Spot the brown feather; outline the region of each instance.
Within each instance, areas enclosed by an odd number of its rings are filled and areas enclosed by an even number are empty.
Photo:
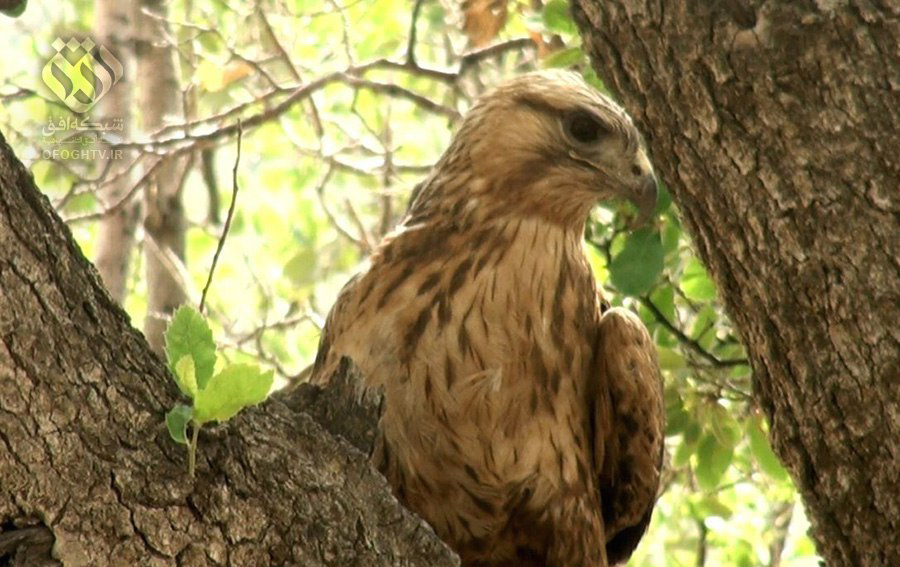
[[[632,312],[619,308],[611,308],[601,317],[599,342],[595,364],[600,384],[606,391],[596,397],[597,408],[595,431],[607,433],[595,436],[595,465],[600,474],[598,479],[606,531],[607,548],[610,564],[615,565],[628,559],[646,528],[656,499],[662,463],[664,434],[662,386],[654,344],[642,322]]]

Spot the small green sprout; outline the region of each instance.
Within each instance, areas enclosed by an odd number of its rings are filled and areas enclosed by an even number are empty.
[[[253,364],[229,364],[215,374],[216,358],[216,348],[211,331],[204,317],[192,307],[182,306],[175,313],[165,335],[167,361],[180,391],[194,403],[190,406],[179,404],[166,414],[166,425],[172,439],[188,448],[188,472],[193,478],[195,469],[198,434],[201,427],[211,421],[225,422],[245,407],[258,404],[266,398],[271,388],[274,375],[273,371],[263,372]],[[191,425],[191,438],[187,438],[187,427]]]

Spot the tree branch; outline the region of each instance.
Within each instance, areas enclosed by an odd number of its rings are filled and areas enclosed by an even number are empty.
[[[238,120],[237,127],[236,156],[232,176],[233,180],[232,197],[227,214],[221,237],[219,239],[213,258],[208,275],[207,280],[202,292],[199,304],[198,311],[202,313],[203,311],[208,291],[212,283],[214,272],[218,262],[219,257],[224,247],[225,241],[229,232],[236,208],[236,204],[239,188],[237,176],[241,155],[242,125]]]
[[[749,364],[749,360],[743,358],[733,359],[720,359],[701,346],[699,342],[685,334],[684,332],[672,323],[653,302],[648,296],[640,296],[638,299],[651,313],[657,321],[671,333],[673,334],[678,341],[690,350],[712,364],[715,367],[725,368]]]

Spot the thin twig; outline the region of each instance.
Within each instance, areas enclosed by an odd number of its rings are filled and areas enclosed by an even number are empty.
[[[695,521],[699,532],[699,534],[697,545],[696,562],[695,563],[696,567],[705,567],[707,557],[708,531],[709,531],[702,519]]]
[[[151,180],[156,172],[161,166],[165,162],[165,158],[160,157],[148,168],[137,182],[115,202],[111,205],[98,212],[88,213],[66,218],[65,222],[70,225],[82,222],[89,221],[98,220],[107,216],[115,213],[128,204],[138,191]],[[139,161],[142,156],[138,156],[133,165]],[[133,168],[130,165],[128,169]]]
[[[362,75],[377,69],[393,69],[455,85],[462,72],[488,58],[507,52],[535,46],[531,38],[518,38],[464,54],[456,71],[427,68],[418,65],[384,59],[378,59],[357,65],[351,65],[343,70],[328,73],[299,86],[281,87],[265,93],[253,100],[241,103],[219,114],[183,123],[167,125],[152,135],[150,141],[115,143],[112,148],[134,148],[147,151],[185,144],[204,146],[216,140],[229,137],[235,133],[234,125],[228,126],[201,133],[176,135],[168,137],[160,137],[165,133],[189,130],[230,118],[255,105],[268,103],[270,99],[288,93],[287,97],[276,104],[243,120],[245,128],[256,127],[287,112],[297,103],[308,99],[313,94],[335,83],[342,83],[354,88],[363,88],[378,93],[407,99],[425,110],[456,120],[460,115],[456,110],[442,105],[399,85],[363,79]]]
[[[698,342],[687,335],[670,321],[665,315],[653,302],[648,296],[642,296],[638,299],[653,315],[655,319],[677,338],[679,342],[684,345],[692,351],[706,360],[716,367],[730,367],[749,364],[748,360],[744,358],[732,359],[721,359],[711,353],[701,346]]]
[[[331,5],[339,16],[341,23],[342,43],[347,60],[349,65],[353,65],[354,59],[352,52],[352,46],[349,35],[349,31],[350,25],[344,10],[335,0],[327,0]]]
[[[328,219],[339,234],[343,236],[359,248],[364,257],[371,253],[371,245],[367,242],[358,238],[352,234],[343,226],[328,206],[324,194],[324,190],[334,173],[335,169],[332,165],[326,172],[321,181],[317,184],[316,191],[323,211]]]
[[[141,242],[142,250],[151,253],[158,260],[165,271],[176,285],[184,292],[187,297],[196,298],[196,290],[192,284],[192,279],[189,271],[183,260],[169,247],[163,247],[145,230],[144,237]],[[164,319],[169,316],[160,312],[159,317]]]
[[[243,129],[241,121],[239,119],[237,123],[236,157],[233,169],[233,181],[232,198],[227,215],[221,238],[220,238],[215,252],[206,283],[202,292],[198,310],[202,313],[209,288],[212,282],[213,276],[220,254],[222,250],[232,222],[236,206],[236,201],[239,188],[237,177],[238,170],[241,154],[241,144]]]
[[[370,251],[373,249],[372,240],[368,233],[364,224],[357,213],[350,199],[346,198],[344,200],[344,206],[348,216],[356,228],[359,235],[359,240],[365,244],[366,249]]]
[[[266,15],[264,10],[258,9],[257,14],[265,32],[275,48],[277,52],[277,56],[288,70],[292,78],[299,84],[302,80],[301,75],[290,56],[275,32]],[[319,138],[323,137],[324,129],[318,109],[313,98],[309,97],[306,101],[308,116]],[[353,64],[351,59],[348,64]]]
[[[405,56],[406,64],[412,67],[416,67],[417,65],[415,55],[415,47],[417,40],[417,23],[421,10],[423,0],[416,0],[413,7],[411,15],[411,20]]]
[[[769,545],[769,551],[770,557],[768,567],[781,567],[783,556],[791,524],[794,502],[781,502],[773,505],[771,519],[774,536],[773,540]]]
[[[190,478],[194,478],[196,466],[196,455],[198,443],[198,437],[200,426],[197,422],[192,422],[191,426],[192,428],[192,434],[188,451],[189,457],[188,470]]]
[[[460,75],[470,67],[478,64],[486,59],[502,54],[508,51],[516,51],[528,48],[536,48],[536,45],[530,37],[512,39],[476,50],[468,52],[462,55],[459,68],[456,75]]]
[[[455,109],[445,106],[411,90],[394,83],[387,83],[361,78],[351,75],[345,75],[339,79],[343,83],[357,89],[366,89],[376,93],[388,95],[395,98],[403,98],[411,102],[417,106],[427,111],[444,116],[454,121],[461,117],[460,113]]]

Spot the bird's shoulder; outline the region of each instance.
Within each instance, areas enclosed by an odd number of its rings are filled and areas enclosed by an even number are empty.
[[[416,282],[437,271],[435,267],[444,263],[446,259],[464,248],[458,229],[452,223],[436,222],[411,222],[407,220],[384,238],[339,292],[325,321],[310,381],[321,383],[327,380],[342,354],[347,354],[342,347],[354,341],[365,340],[365,335],[372,333],[371,325],[384,318],[386,313],[404,302],[403,288],[412,282]]]

